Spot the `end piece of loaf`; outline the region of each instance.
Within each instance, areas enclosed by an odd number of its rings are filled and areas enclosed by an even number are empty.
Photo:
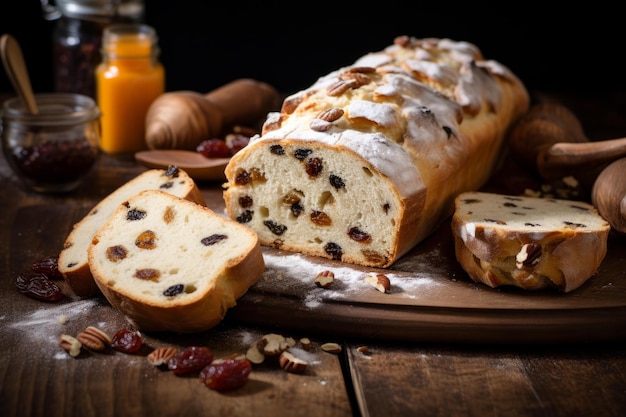
[[[262,135],[252,138],[248,146],[234,155],[227,167],[224,197],[228,216],[256,230],[263,245],[373,267],[387,267],[440,226],[453,213],[454,197],[463,191],[479,189],[487,180],[498,163],[507,127],[528,110],[529,98],[526,89],[517,77],[501,64],[484,59],[476,45],[445,39],[417,39],[404,36],[383,51],[367,54],[353,64],[322,77],[310,87],[286,98],[280,112],[269,113],[263,127]]]
[[[137,176],[118,188],[98,203],[85,217],[75,224],[69,234],[59,255],[58,268],[75,294],[81,297],[89,297],[99,294],[99,290],[91,274],[88,263],[87,251],[93,237],[97,231],[117,208],[123,202],[133,195],[147,189],[159,189],[180,197],[186,198],[199,204],[205,205],[204,199],[194,180],[184,171],[174,166],[170,166],[167,170],[157,169],[149,170]]]
[[[203,206],[158,190],[146,190],[132,197],[122,204],[96,234],[88,251],[90,267],[96,283],[111,305],[123,313],[140,330],[185,333],[205,331],[219,323],[224,317],[227,311],[259,278],[264,270],[264,261],[257,236],[252,230]]]
[[[532,290],[552,288],[564,292],[569,292],[577,289],[596,273],[607,252],[607,242],[610,226],[591,204],[580,201],[516,196],[479,192],[464,192],[456,198],[455,212],[451,222],[457,260],[473,280],[494,288],[507,285]]]

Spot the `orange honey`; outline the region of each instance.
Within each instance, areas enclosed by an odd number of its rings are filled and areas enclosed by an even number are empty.
[[[147,148],[145,137],[145,119],[149,108],[153,101],[165,91],[165,71],[158,59],[158,50],[156,33],[150,26],[138,24],[113,25],[105,29],[103,34],[102,63],[96,68],[96,95],[101,114],[101,136],[100,147],[103,152],[114,154],[135,152]]]

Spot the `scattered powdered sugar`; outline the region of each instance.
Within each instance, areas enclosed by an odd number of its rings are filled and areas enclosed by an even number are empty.
[[[21,337],[27,337],[35,343],[43,341],[57,345],[59,336],[67,331],[65,328],[67,322],[96,306],[99,303],[95,300],[80,300],[58,305],[49,305],[47,304],[43,307],[26,314],[19,320],[6,324],[7,328],[19,331]],[[61,351],[55,354],[55,359],[65,359],[70,357],[66,352]]]
[[[353,295],[373,290],[372,286],[363,280],[369,274],[383,273],[391,280],[391,288],[389,293],[415,299],[422,291],[427,291],[437,285],[442,285],[427,274],[416,272],[407,272],[390,270],[380,271],[375,270],[369,271],[359,269],[344,265],[338,265],[320,264],[313,261],[301,254],[286,254],[276,255],[265,253],[266,271],[263,279],[256,284],[262,290],[264,285],[271,283],[274,287],[277,279],[285,286],[300,287],[306,288],[304,302],[305,306],[312,308],[320,306],[324,300],[348,298]],[[332,271],[336,279],[329,288],[320,288],[314,285],[315,275],[324,270]]]

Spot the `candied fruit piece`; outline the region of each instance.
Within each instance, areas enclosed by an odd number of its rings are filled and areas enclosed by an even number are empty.
[[[54,255],[44,257],[34,262],[31,267],[32,271],[37,273],[41,273],[45,274],[48,278],[52,279],[59,278],[64,278],[58,268],[58,256]]]
[[[274,234],[277,235],[281,235],[287,230],[287,226],[278,224],[275,222],[271,220],[267,220],[263,222],[266,227]]]
[[[126,328],[122,328],[112,337],[111,347],[116,350],[121,352],[128,353],[133,353],[138,351],[141,347],[143,342],[141,334],[139,331],[131,330]]]
[[[311,221],[315,224],[319,226],[329,226],[332,224],[332,220],[329,215],[321,211],[313,211],[310,215]]]
[[[359,228],[357,227],[351,227],[348,231],[348,236],[353,240],[363,243],[367,243],[371,242],[372,239],[370,235]]]
[[[44,301],[53,302],[58,301],[64,297],[64,295],[60,287],[53,281],[48,278],[45,274],[37,272],[31,272],[27,274],[18,274],[15,281],[15,285],[19,292],[29,297]]]
[[[228,238],[228,236],[223,234],[214,234],[209,236],[202,239],[201,238],[201,243],[206,246],[210,246],[215,244]]]
[[[127,214],[126,219],[130,221],[139,220],[145,218],[147,214],[145,211],[143,211],[136,209],[130,209]]]
[[[279,155],[284,155],[285,153],[284,149],[281,145],[275,144],[270,146],[270,151],[272,154]]]
[[[338,176],[332,173],[329,177],[329,181],[332,186],[336,189],[339,190],[337,189],[345,188],[345,184],[341,177]]]
[[[323,169],[322,159],[318,158],[311,158],[306,162],[305,169],[305,170],[309,176],[310,177],[314,178],[318,176]]]
[[[200,153],[207,158],[230,158],[232,155],[231,150],[228,146],[225,140],[217,138],[212,138],[204,140],[196,147],[196,151]]]
[[[202,370],[206,366],[210,364],[213,360],[213,353],[209,348],[202,346],[192,346],[186,348],[179,352],[172,358],[168,362],[168,369],[177,375],[182,375]]]
[[[294,153],[295,158],[301,161],[302,161],[308,157],[313,151],[310,149],[298,148],[300,149],[296,149],[296,151]]]
[[[143,269],[139,269],[135,271],[134,277],[143,280],[157,281],[160,276],[160,272],[156,269],[149,268],[145,268]]]
[[[127,251],[123,246],[119,245],[115,245],[108,248],[107,247],[106,254],[107,258],[109,261],[116,262],[120,260],[125,259],[127,255]]]
[[[252,197],[245,195],[247,196],[242,196],[238,199],[240,207],[245,208],[247,208],[252,207],[253,203],[253,201]]]
[[[245,210],[241,215],[236,218],[237,222],[242,223],[247,223],[251,221],[254,212],[250,210]]]
[[[182,284],[178,284],[168,287],[163,293],[163,295],[167,297],[172,297],[177,295],[183,292],[184,290],[184,285]]]
[[[324,249],[327,254],[331,256],[333,260],[341,260],[341,258],[343,254],[341,246],[333,242],[330,242],[325,245]]]
[[[243,355],[239,355],[216,360],[201,370],[200,375],[200,380],[209,388],[218,391],[225,391],[239,388],[245,385],[249,378],[252,368],[251,362]]]
[[[156,238],[154,232],[150,230],[147,230],[143,232],[136,238],[135,243],[136,246],[141,249],[146,249],[150,250],[155,248],[156,244],[155,242]]]

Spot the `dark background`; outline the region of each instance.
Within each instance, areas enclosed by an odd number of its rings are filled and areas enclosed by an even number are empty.
[[[144,20],[158,31],[161,52],[160,59],[166,69],[166,89],[207,92],[237,78],[249,77],[268,82],[282,92],[291,93],[309,85],[322,75],[352,62],[365,53],[381,49],[390,44],[397,35],[411,35],[417,37],[446,37],[475,43],[487,58],[497,60],[509,67],[524,81],[529,90],[603,93],[626,90],[624,58],[626,29],[620,10],[603,7],[598,3],[586,3],[583,10],[568,9],[549,14],[540,6],[523,3],[498,3],[494,6],[466,4],[466,10],[461,10],[453,3],[438,2],[428,13],[420,2],[379,1],[373,4],[350,2],[264,2],[253,5],[231,1],[222,3],[206,0],[181,0],[161,1],[147,0]],[[52,30],[55,23],[43,20],[39,0],[17,0],[3,5],[0,11],[0,33],[11,33],[21,43],[35,92],[53,91]],[[0,92],[13,91],[4,71],[0,72]]]

